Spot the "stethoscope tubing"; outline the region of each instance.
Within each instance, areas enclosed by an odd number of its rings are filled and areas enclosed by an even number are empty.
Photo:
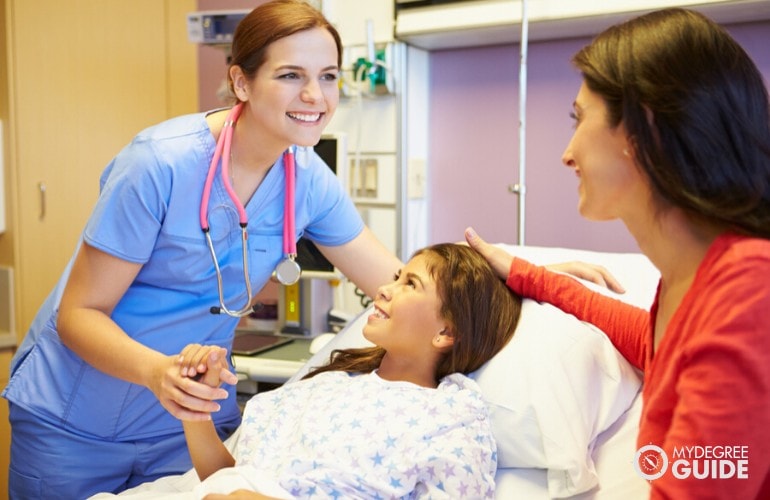
[[[206,233],[209,229],[209,224],[207,219],[209,202],[214,179],[216,175],[217,165],[221,162],[222,167],[221,175],[223,183],[228,194],[234,204],[239,215],[239,221],[242,226],[247,225],[247,217],[245,208],[238,198],[233,188],[229,178],[229,170],[230,154],[232,143],[232,137],[234,126],[242,111],[244,103],[240,102],[231,109],[226,118],[217,141],[215,152],[211,162],[205,183],[200,208],[200,222],[202,230]],[[227,154],[222,155],[226,150]]]
[[[249,271],[248,238],[248,220],[245,208],[235,192],[230,181],[229,170],[230,154],[234,127],[244,107],[244,102],[239,102],[228,113],[217,141],[215,151],[211,161],[204,185],[199,214],[201,228],[204,234],[214,266],[215,271],[220,305],[211,307],[210,311],[214,314],[224,313],[233,317],[240,317],[250,314],[253,310],[251,304],[253,297]],[[222,275],[210,233],[210,226],[208,222],[208,209],[212,187],[221,160],[221,177],[227,193],[237,210],[241,232],[243,271],[247,294],[246,304],[238,310],[231,310],[225,305]],[[297,254],[295,224],[295,174],[296,168],[294,151],[290,146],[283,155],[285,174],[285,184],[283,242],[283,251],[288,261],[296,268],[296,277],[298,278],[300,270],[295,260]]]

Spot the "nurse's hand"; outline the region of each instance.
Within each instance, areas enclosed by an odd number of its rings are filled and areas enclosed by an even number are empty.
[[[179,357],[180,371],[182,375],[201,382],[212,387],[219,387],[223,382],[232,385],[237,384],[238,380],[237,376],[231,372],[227,360],[227,349],[218,346],[210,345],[190,344],[183,349]]]
[[[178,419],[188,421],[204,421],[211,420],[211,414],[220,410],[217,400],[227,399],[229,393],[224,389],[207,385],[181,374],[179,362],[179,355],[165,356],[164,361],[153,369],[152,381],[147,385],[165,409],[172,415]]]
[[[617,293],[624,293],[625,290],[616,278],[605,268],[601,266],[584,262],[573,261],[562,263],[546,265],[545,267],[551,271],[565,273],[605,287]],[[466,228],[465,237],[469,245],[477,251],[489,262],[496,274],[505,280],[508,276],[513,259],[511,255],[502,249],[485,241],[471,228]]]

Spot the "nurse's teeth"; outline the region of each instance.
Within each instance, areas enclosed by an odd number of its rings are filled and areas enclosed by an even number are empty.
[[[310,114],[303,114],[287,113],[291,118],[306,122],[312,122],[317,121],[320,117],[320,113]]]

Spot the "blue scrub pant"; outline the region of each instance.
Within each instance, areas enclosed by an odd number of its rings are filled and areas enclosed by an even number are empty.
[[[183,433],[141,440],[118,442],[101,440],[76,434],[51,424],[11,403],[9,407],[12,432],[9,477],[9,500],[50,499],[84,499],[99,492],[117,492],[163,476],[183,473],[192,468]],[[223,434],[228,435],[235,430],[236,424],[232,424]]]

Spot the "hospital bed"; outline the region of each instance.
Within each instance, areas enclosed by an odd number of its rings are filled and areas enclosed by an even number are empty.
[[[635,473],[636,436],[641,407],[641,375],[622,358],[599,330],[549,305],[525,299],[519,324],[512,340],[498,355],[473,374],[489,403],[493,428],[498,447],[497,499],[524,498],[531,500],[556,498],[633,500],[647,498],[650,485]],[[618,295],[591,284],[587,286],[638,306],[650,308],[660,274],[641,254],[620,254],[546,247],[527,247],[500,245],[511,253],[538,264],[578,260],[601,264],[616,276],[626,289],[626,294]],[[309,360],[291,380],[296,380],[313,367],[324,363],[333,349],[365,345],[362,330],[368,315],[367,309]],[[125,492],[131,498],[141,498],[188,490],[198,482],[193,470],[183,475],[164,478]]]

